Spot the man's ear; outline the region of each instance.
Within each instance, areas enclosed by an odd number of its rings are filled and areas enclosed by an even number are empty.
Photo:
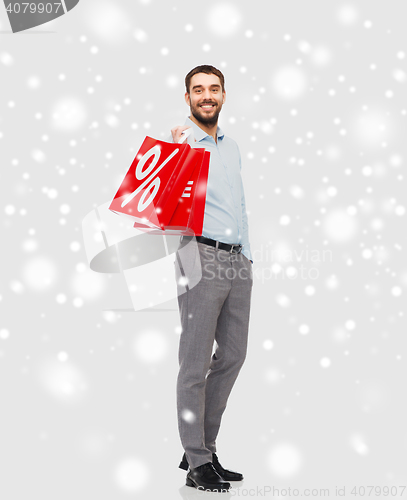
[[[226,100],[226,91],[224,91],[223,94],[223,104]]]
[[[185,100],[188,105],[189,107],[190,105],[190,97],[188,92],[186,92],[185,95]]]

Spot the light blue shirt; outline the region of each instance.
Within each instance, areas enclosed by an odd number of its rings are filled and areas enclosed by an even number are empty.
[[[199,146],[210,152],[210,160],[202,235],[221,242],[232,244],[243,244],[242,252],[248,259],[252,261],[249,239],[248,221],[247,217],[243,184],[241,174],[241,156],[237,143],[225,135],[218,125],[217,130],[217,142],[197,125],[188,117],[184,124],[192,127],[195,139]],[[172,135],[169,142],[173,142]]]

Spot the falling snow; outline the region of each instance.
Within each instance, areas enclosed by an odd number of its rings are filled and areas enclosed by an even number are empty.
[[[179,342],[186,333],[181,330],[176,293],[196,284],[174,273],[174,246],[143,246],[138,232],[114,213],[108,221],[99,215],[114,195],[146,135],[166,141],[173,126],[183,124],[189,112],[184,100],[186,73],[197,64],[212,64],[224,72],[227,98],[220,115],[219,127],[239,144],[253,261],[253,289],[247,359],[229,401],[219,439],[219,458],[226,467],[244,472],[245,482],[235,490],[277,483],[332,488],[343,483],[394,485],[405,484],[405,405],[402,397],[406,378],[405,352],[407,267],[405,167],[407,155],[405,137],[407,68],[401,0],[391,10],[379,3],[327,2],[283,4],[268,9],[251,3],[222,1],[202,7],[180,1],[144,0],[121,2],[89,0],[69,14],[37,27],[35,35],[10,33],[6,12],[0,19],[0,77],[1,87],[0,118],[2,263],[0,273],[0,366],[4,412],[1,438],[5,456],[4,487],[24,499],[35,484],[44,499],[61,497],[62,486],[70,499],[92,493],[102,500],[124,494],[144,498],[178,498],[187,495],[184,475],[177,467],[183,451],[177,434],[176,387]],[[195,422],[196,416],[186,407],[181,415],[186,425]],[[134,240],[119,253],[121,231]]]

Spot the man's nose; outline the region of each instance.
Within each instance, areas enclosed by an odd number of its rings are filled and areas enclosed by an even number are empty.
[[[205,90],[204,92],[203,90],[203,98],[206,100],[211,100],[210,90],[209,92],[209,90]]]

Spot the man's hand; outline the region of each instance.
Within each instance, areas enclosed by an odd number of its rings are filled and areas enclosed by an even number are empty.
[[[181,137],[182,132],[190,127],[186,125],[181,125],[183,126],[177,126],[171,129],[171,133],[173,138],[174,143],[178,143]]]

